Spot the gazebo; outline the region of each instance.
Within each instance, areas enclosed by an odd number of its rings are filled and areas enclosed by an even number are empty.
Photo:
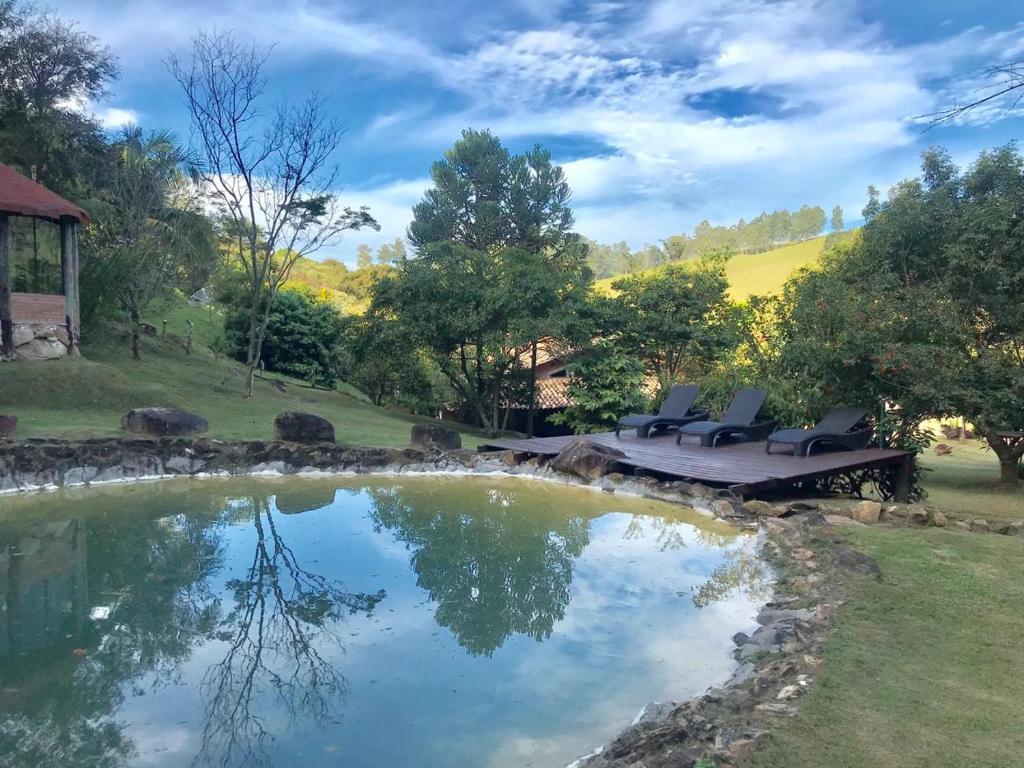
[[[78,275],[79,271],[78,226],[88,221],[88,215],[80,208],[6,165],[0,164],[0,359],[48,359],[78,353],[79,321]]]

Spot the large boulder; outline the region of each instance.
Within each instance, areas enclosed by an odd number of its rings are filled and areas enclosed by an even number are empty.
[[[411,431],[411,444],[413,448],[426,451],[434,449],[449,450],[459,450],[462,446],[461,435],[456,431],[437,424],[415,424]]]
[[[275,419],[274,423],[275,437],[279,440],[302,443],[335,442],[335,431],[333,425],[327,420],[314,414],[293,411],[280,413]]]
[[[618,459],[625,458],[626,454],[620,450],[591,442],[582,438],[572,442],[557,455],[551,462],[551,466],[554,470],[571,474],[586,480],[595,480],[612,471]]]
[[[18,420],[17,416],[0,414],[0,440],[13,440],[17,429]]]
[[[130,410],[122,419],[122,428],[127,431],[155,437],[192,435],[207,431],[208,423],[206,419],[198,415],[180,409],[161,407],[147,407]]]

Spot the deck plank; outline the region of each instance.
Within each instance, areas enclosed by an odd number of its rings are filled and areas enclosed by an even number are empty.
[[[763,442],[740,442],[703,449],[696,438],[685,437],[681,445],[676,445],[674,432],[646,439],[626,435],[617,437],[611,432],[583,436],[589,441],[622,450],[627,456],[619,462],[638,469],[671,477],[730,487],[737,487],[751,492],[856,470],[897,465],[908,456],[907,452],[891,449],[868,448],[855,451],[841,451],[816,454],[809,457],[795,457],[786,453],[765,454]],[[556,455],[580,436],[559,436],[533,439],[509,438],[490,440],[479,450],[511,450],[518,453],[548,456]]]

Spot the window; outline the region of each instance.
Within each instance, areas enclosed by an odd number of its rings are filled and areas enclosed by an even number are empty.
[[[21,216],[10,216],[9,221],[11,232],[11,282],[13,291],[22,293],[63,294],[59,225],[47,221]]]

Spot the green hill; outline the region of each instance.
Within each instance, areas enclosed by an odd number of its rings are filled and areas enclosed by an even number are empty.
[[[767,294],[779,292],[787,279],[798,269],[818,262],[827,238],[823,236],[758,253],[737,254],[729,259],[727,270],[731,298],[741,300],[753,294]],[[615,276],[598,281],[595,285],[598,291],[609,292],[613,282],[622,276]]]
[[[181,407],[206,417],[210,423],[209,436],[224,439],[271,439],[275,415],[286,410],[304,410],[325,417],[335,425],[339,442],[360,446],[407,447],[412,424],[425,419],[374,406],[361,393],[351,388],[341,391],[316,390],[301,382],[271,373],[258,380],[254,399],[243,399],[244,366],[223,357],[215,358],[208,346],[219,332],[223,322],[215,311],[177,304],[150,313],[146,319],[159,329],[167,319],[167,336],[144,337],[143,359],[137,363],[131,359],[127,339],[111,339],[86,345],[83,359],[0,364],[0,412],[19,416],[18,434],[20,438],[50,436],[83,437],[120,435],[120,417],[131,408],[147,406]],[[183,340],[187,320],[194,322],[194,355],[185,354]],[[479,442],[473,434],[464,434],[464,444],[471,448]],[[465,425],[449,425],[466,433]]]

